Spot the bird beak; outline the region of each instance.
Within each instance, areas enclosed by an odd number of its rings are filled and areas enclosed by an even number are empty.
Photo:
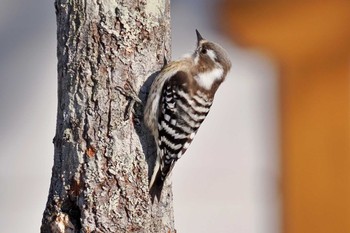
[[[197,46],[199,46],[200,42],[200,41],[204,40],[204,39],[198,31],[196,28],[197,42]]]

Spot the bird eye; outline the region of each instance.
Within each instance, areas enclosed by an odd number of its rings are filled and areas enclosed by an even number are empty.
[[[201,51],[202,54],[206,54],[207,52],[208,51],[204,48],[202,48]]]

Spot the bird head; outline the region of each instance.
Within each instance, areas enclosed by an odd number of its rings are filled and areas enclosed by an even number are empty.
[[[204,72],[213,69],[223,69],[223,73],[225,73],[225,74],[229,71],[231,67],[231,63],[228,55],[226,51],[218,44],[208,40],[204,39],[200,33],[196,29],[197,39],[197,46],[194,53],[193,52],[193,57],[195,64],[198,68],[200,72]]]

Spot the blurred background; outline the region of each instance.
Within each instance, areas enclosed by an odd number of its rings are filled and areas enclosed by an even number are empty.
[[[272,58],[277,66],[279,110],[279,133],[280,163],[282,216],[281,214],[282,232],[291,233],[315,232],[322,233],[338,232],[336,233],[350,232],[350,84],[349,80],[350,74],[350,1],[336,0],[319,1],[315,0],[277,1],[272,0],[254,1],[227,1],[220,6],[220,28],[228,34],[232,40],[245,47],[257,49]]]
[[[350,233],[350,60],[350,0],[298,0],[292,1],[258,0],[178,0],[172,2],[172,46],[174,59],[194,49],[196,39],[194,30],[198,29],[204,37],[219,43],[229,51],[232,62],[232,71],[218,92],[211,111],[185,156],[177,164],[173,175],[175,223],[178,232],[205,233],[220,232],[227,233]],[[56,27],[53,1],[1,0],[0,17],[0,135],[0,232],[39,232],[42,214],[47,198],[53,161],[53,149],[52,140],[55,131],[56,111]]]

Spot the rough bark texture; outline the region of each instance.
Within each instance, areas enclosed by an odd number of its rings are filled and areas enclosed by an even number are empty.
[[[171,185],[165,187],[161,202],[157,204],[151,205],[148,189],[148,177],[153,168],[155,147],[153,140],[143,124],[143,105],[136,103],[138,98],[145,101],[151,78],[163,66],[164,57],[170,57],[170,11],[169,0],[93,0],[89,1],[79,0],[56,0],[55,4],[57,17],[58,94],[57,125],[54,141],[54,163],[48,201],[43,216],[41,232],[175,232],[174,228]]]

